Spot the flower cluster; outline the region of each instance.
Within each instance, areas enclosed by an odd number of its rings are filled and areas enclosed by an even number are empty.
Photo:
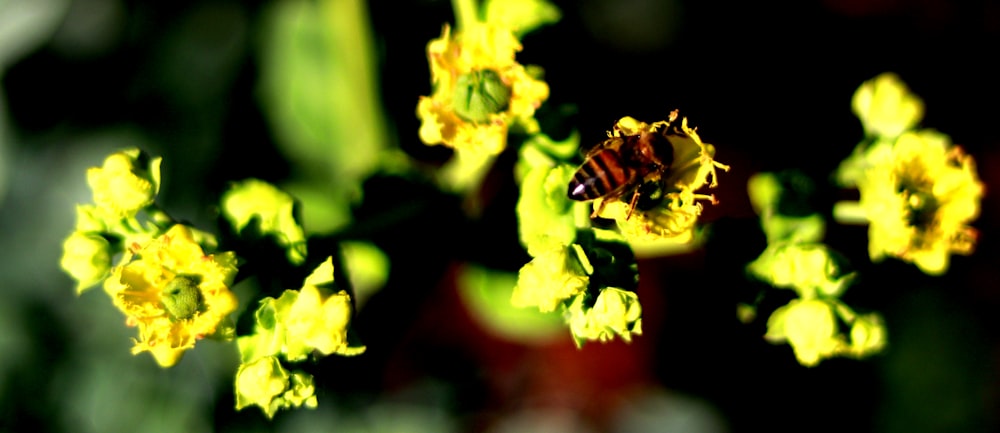
[[[233,252],[205,253],[216,245],[214,237],[191,227],[177,223],[154,205],[160,182],[160,158],[151,158],[138,149],[130,148],[110,154],[101,167],[89,168],[86,179],[93,192],[94,205],[78,205],[76,228],[64,241],[61,267],[76,280],[78,295],[101,283],[115,305],[126,317],[126,323],[139,331],[132,353],[150,352],[160,366],[169,367],[177,363],[186,350],[192,349],[197,341],[207,337],[232,338],[233,326],[229,316],[236,308],[237,300],[229,289],[237,270]]]
[[[838,177],[845,186],[856,186],[860,194],[859,206],[864,219],[869,223],[869,256],[874,261],[880,261],[887,257],[893,257],[914,264],[927,274],[940,275],[947,271],[952,254],[971,254],[978,232],[968,224],[978,217],[984,188],[977,175],[974,160],[959,147],[951,144],[948,136],[933,130],[915,128],[922,117],[923,105],[894,74],[886,73],[863,84],[854,95],[853,106],[868,136],[838,170]]]
[[[558,246],[536,253],[531,261],[521,268],[511,298],[511,304],[521,308],[534,307],[544,313],[556,311],[561,314],[578,347],[587,341],[608,341],[617,336],[629,342],[633,334],[641,335],[641,306],[634,290],[637,280],[633,258],[618,252],[618,258],[623,265],[617,262],[591,262],[587,252],[603,259],[612,257],[610,248],[628,248],[618,234],[604,230],[596,230],[592,233],[586,233],[570,245]],[[617,281],[609,276],[620,273],[624,274]],[[592,234],[601,234],[605,239],[599,239]]]
[[[718,186],[718,171],[731,168],[716,160],[716,147],[705,142],[677,109],[651,124],[628,116],[619,118],[600,143],[583,153],[576,130],[561,139],[550,138],[535,115],[550,95],[540,68],[517,62],[523,34],[559,19],[559,11],[543,0],[486,1],[480,15],[474,0],[455,0],[458,19],[427,45],[432,91],[417,102],[421,142],[454,148],[453,166],[441,169],[445,189],[466,189],[509,146],[516,146],[518,241],[531,258],[517,271],[484,271],[473,265],[458,286],[477,286],[479,302],[501,311],[500,320],[536,315],[543,319],[511,326],[507,335],[570,335],[578,349],[589,342],[630,341],[643,333],[637,258],[659,246],[690,248],[701,239],[703,204],[717,201],[706,189]],[[86,174],[94,202],[76,207],[76,225],[64,241],[60,266],[74,280],[78,296],[99,284],[136,333],[132,354],[148,353],[161,368],[173,367],[204,338],[230,341],[241,359],[232,379],[236,410],[257,406],[269,420],[280,410],[318,407],[314,360],[329,356],[360,356],[368,350],[351,330],[354,317],[363,308],[366,291],[387,281],[388,259],[356,237],[375,231],[385,221],[328,235],[309,235],[300,223],[300,201],[276,186],[257,178],[233,182],[220,198],[217,215],[223,232],[219,237],[177,220],[157,206],[161,161],[133,148],[113,153]],[[858,189],[860,200],[851,207],[868,227],[868,256],[873,262],[892,257],[914,264],[927,275],[946,273],[952,254],[971,254],[978,234],[971,224],[979,214],[983,189],[972,158],[940,132],[918,128],[925,106],[891,73],[866,81],[853,96],[852,107],[864,127],[865,137],[834,173],[837,186]],[[762,288],[755,301],[738,305],[737,316],[746,323],[757,320],[763,294],[774,289],[791,300],[767,312],[765,341],[788,345],[799,363],[810,368],[831,357],[864,358],[884,351],[889,341],[882,315],[847,303],[844,294],[859,280],[846,258],[824,241],[828,222],[809,200],[816,189],[806,175],[790,170],[752,175],[746,188],[768,245],[744,270]],[[240,305],[251,305],[236,328]],[[545,331],[533,334],[522,329],[545,326]],[[834,211],[842,223],[847,213]]]
[[[845,259],[821,242],[825,232],[825,223],[821,215],[808,209],[802,202],[806,199],[792,190],[794,184],[805,190],[811,190],[809,178],[797,172],[759,173],[751,177],[747,188],[754,208],[760,216],[762,228],[767,237],[768,246],[761,255],[747,266],[748,273],[754,278],[776,288],[794,291],[797,297],[772,312],[768,318],[765,339],[775,344],[788,343],[792,348],[799,363],[805,366],[814,366],[824,359],[836,356],[864,357],[880,352],[885,346],[887,339],[882,319],[878,313],[857,314],[839,298],[856,279],[856,273],[844,271]],[[756,305],[742,304],[737,312],[744,322],[752,321],[756,315]],[[850,327],[849,337],[840,332],[840,323]]]
[[[308,260],[304,231],[295,218],[295,199],[274,186],[254,178],[234,183],[222,196],[220,214],[232,227],[235,245],[245,249],[218,252],[216,237],[174,220],[153,204],[158,191],[160,158],[151,159],[136,148],[110,154],[103,166],[87,171],[95,205],[78,205],[76,229],[65,239],[61,266],[77,283],[78,294],[101,283],[114,304],[126,317],[126,324],[137,329],[133,354],[148,352],[161,367],[175,366],[198,341],[209,337],[231,342],[238,335],[232,315],[238,310],[239,301],[231,289],[239,273],[262,269],[268,273],[294,269]],[[312,355],[358,355],[366,349],[347,340],[354,307],[348,290],[334,285],[332,256],[327,258],[305,281],[300,290],[285,290],[279,298],[261,296],[260,306],[256,312],[257,325],[253,333],[236,338],[243,361],[235,375],[237,410],[250,405],[260,406],[269,418],[280,408],[317,406],[311,374],[285,371],[279,356],[290,362],[299,362]],[[244,265],[247,259],[237,254],[245,250],[251,257],[274,248],[259,248],[263,242],[276,246],[279,256],[264,257],[269,269]]]
[[[110,277],[105,282],[104,288],[115,304],[128,318],[128,324],[138,328],[139,335],[132,353],[150,352],[161,366],[168,367],[177,363],[185,351],[194,347],[196,341],[208,336],[232,337],[234,328],[229,316],[237,307],[237,297],[229,290],[237,270],[235,253],[205,254],[202,248],[194,239],[191,228],[178,224],[136,251],[126,251],[122,265],[115,267]]]
[[[932,130],[918,128],[924,109],[923,102],[909,91],[896,74],[885,73],[863,83],[854,94],[851,107],[861,121],[866,136],[839,166],[833,178],[840,187],[857,188],[861,199],[857,202],[840,202],[834,208],[834,216],[841,222],[868,223],[868,256],[874,263],[892,257],[915,264],[925,274],[940,275],[948,270],[951,254],[971,254],[978,234],[969,224],[979,215],[983,186],[978,177],[973,159],[951,143],[948,136]],[[810,183],[803,175],[787,173],[758,173],[748,183],[750,197],[768,240],[768,248],[746,268],[752,276],[774,287],[794,290],[799,297],[773,311],[767,322],[766,340],[776,343],[790,343],[801,365],[812,366],[831,356],[862,357],[882,351],[888,338],[882,318],[878,313],[857,314],[839,298],[854,279],[854,274],[840,271],[845,260],[821,242],[826,224],[819,212],[807,211],[806,200],[795,187]],[[742,320],[751,321],[756,314],[756,305],[744,304],[737,311]],[[841,322],[850,327],[849,338],[838,331]]]
[[[751,274],[775,287],[795,291],[798,297],[772,312],[767,322],[767,332],[764,338],[773,343],[788,343],[792,348],[799,362],[805,366],[815,366],[823,359],[835,356],[863,357],[882,351],[887,340],[881,316],[875,312],[859,315],[839,298],[855,278],[855,273],[841,271],[842,258],[824,244],[816,242],[781,242],[770,246],[747,268]],[[839,321],[850,327],[849,338],[840,333]]]
[[[947,137],[930,131],[904,132],[896,141],[890,152],[872,161],[872,166],[858,182],[858,189],[861,195],[860,203],[869,221],[869,253],[872,260],[879,261],[889,256],[913,263],[926,273],[936,275],[944,273],[948,268],[950,254],[971,254],[978,233],[968,224],[978,216],[983,187],[977,176],[973,160],[958,147],[949,146]]]
[[[143,244],[153,237],[157,229],[145,226],[135,218],[139,212],[152,206],[159,189],[160,177],[159,169],[160,158],[151,159],[138,149],[132,148],[116,152],[108,156],[101,167],[91,167],[86,174],[95,204],[77,205],[75,230],[65,239],[60,265],[77,283],[77,293],[82,293],[103,281],[110,273],[113,257],[123,252],[125,245]]]
[[[302,289],[285,291],[277,299],[269,297],[262,299],[255,314],[256,324],[254,333],[238,339],[241,362],[235,384],[238,410],[251,405],[259,406],[270,419],[278,409],[303,406],[316,407],[312,376],[304,372],[288,372],[278,357],[282,357],[288,362],[301,362],[313,354],[354,356],[365,352],[365,346],[351,345],[348,341],[348,328],[353,311],[350,296],[345,290],[335,290],[333,274],[334,266],[331,257],[318,266],[305,280]]]
[[[678,119],[678,112],[674,111],[668,120],[648,123],[629,117],[620,118],[608,137],[621,137],[636,136],[646,133],[663,134],[672,149],[671,163],[655,172],[654,177],[638,180],[658,183],[659,187],[647,194],[658,203],[645,209],[634,209],[634,200],[599,198],[594,205],[599,209],[598,216],[615,220],[620,230],[628,240],[643,241],[668,239],[678,242],[688,242],[693,239],[695,226],[703,208],[699,200],[707,200],[715,204],[715,197],[696,192],[704,186],[717,187],[716,169],[729,170],[728,166],[714,160],[715,148],[710,144],[703,143],[694,128],[688,126],[686,117]]]
[[[703,186],[716,186],[716,169],[729,170],[727,166],[714,161],[714,146],[702,142],[695,130],[675,110],[667,120],[647,124],[628,116],[619,120],[604,141],[587,153],[581,166],[574,165],[579,146],[576,135],[558,143],[539,133],[525,142],[520,153],[521,194],[517,205],[520,239],[532,260],[521,269],[511,302],[518,307],[536,307],[543,312],[560,310],[577,344],[590,340],[606,341],[617,335],[626,341],[641,331],[641,307],[635,292],[638,278],[633,247],[662,242],[677,245],[692,244],[702,207],[698,200],[716,201],[713,196],[698,193]],[[593,217],[615,220],[617,230],[600,229],[593,225]],[[588,199],[595,199],[591,213]],[[611,165],[615,170],[597,169]]]

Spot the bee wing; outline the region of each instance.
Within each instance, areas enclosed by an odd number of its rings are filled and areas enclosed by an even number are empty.
[[[621,137],[611,137],[599,143],[590,148],[584,156],[586,160],[588,159],[605,149],[619,150],[624,141]]]

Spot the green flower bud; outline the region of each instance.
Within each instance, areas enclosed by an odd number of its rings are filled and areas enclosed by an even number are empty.
[[[198,287],[198,280],[190,276],[178,275],[165,286],[161,293],[161,301],[171,317],[176,320],[184,320],[192,317],[202,309],[203,305],[201,293]]]
[[[111,247],[108,241],[100,235],[78,231],[70,234],[63,244],[63,255],[60,262],[60,267],[78,282],[76,290],[78,294],[92,287],[104,279],[109,273],[111,266]]]
[[[490,70],[482,70],[473,72],[458,77],[455,86],[452,104],[456,114],[463,119],[475,123],[486,123],[492,114],[499,113],[507,109],[511,96],[511,89],[503,81],[497,72]]]

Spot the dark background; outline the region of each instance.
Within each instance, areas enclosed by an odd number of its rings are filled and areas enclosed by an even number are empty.
[[[995,225],[998,151],[1000,2],[925,0],[759,2],[654,0],[556,2],[564,18],[525,37],[519,62],[542,66],[552,94],[539,113],[547,132],[557,137],[576,127],[585,144],[599,141],[618,118],[628,115],[652,122],[679,108],[732,171],[720,175],[719,205],[706,208],[707,244],[691,253],[639,260],[644,334],[631,343],[592,343],[577,351],[567,336],[542,344],[519,343],[492,334],[468,312],[454,288],[455,273],[469,261],[513,272],[528,259],[517,244],[513,209],[517,194],[506,155],[498,164],[483,217],[469,218],[461,214],[458,200],[412,180],[385,177],[371,180],[357,212],[359,220],[406,200],[425,201],[430,208],[383,230],[358,235],[374,241],[394,259],[389,283],[358,315],[356,329],[370,351],[357,359],[326,359],[311,366],[320,386],[320,410],[280,413],[270,424],[254,409],[232,411],[231,346],[208,346],[173,370],[158,370],[148,359],[127,356],[129,334],[97,293],[73,297],[71,281],[56,268],[61,240],[70,228],[85,168],[96,164],[121,133],[166,160],[161,204],[196,221],[207,221],[211,204],[228,181],[253,176],[280,183],[296,168],[280,154],[255,94],[260,63],[253,39],[266,2],[213,0],[161,2],[82,0],[50,3],[59,10],[48,35],[1,66],[7,118],[6,189],[0,214],[6,244],[1,291],[10,299],[0,305],[0,378],[0,431],[294,431],[390,431],[394,420],[406,431],[769,431],[992,432],[998,429],[998,256]],[[975,255],[955,258],[946,276],[930,277],[900,262],[869,263],[865,227],[829,225],[826,242],[846,256],[862,278],[844,297],[850,305],[883,312],[891,341],[886,353],[865,361],[833,358],[812,369],[799,366],[789,348],[763,342],[764,317],[746,326],[735,319],[735,305],[765,288],[745,279],[742,268],[766,246],[744,189],[751,173],[797,168],[815,180],[821,212],[852,193],[831,188],[827,178],[863,135],[849,102],[860,83],[886,71],[896,72],[927,105],[922,126],[943,131],[975,158],[986,188]],[[453,18],[449,1],[369,1],[382,105],[398,146],[420,161],[441,162],[448,152],[419,144],[416,100],[431,91],[424,47]],[[771,308],[789,300],[788,295],[769,290]]]

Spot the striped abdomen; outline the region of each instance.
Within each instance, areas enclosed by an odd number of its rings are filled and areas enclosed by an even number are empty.
[[[620,153],[616,149],[608,148],[599,151],[591,156],[578,168],[568,186],[568,197],[573,200],[584,201],[606,196],[632,184],[635,179],[636,174],[635,170],[629,167],[622,161]]]

